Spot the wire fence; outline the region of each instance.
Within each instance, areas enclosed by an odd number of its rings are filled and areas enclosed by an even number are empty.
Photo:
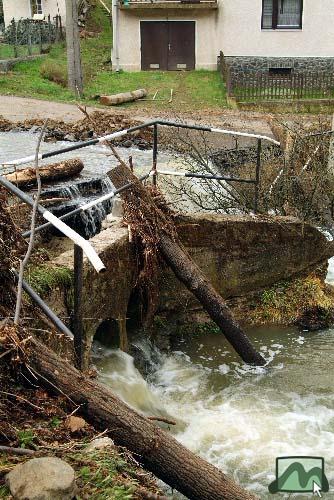
[[[43,21],[31,19],[21,19],[17,21],[13,19],[9,25],[3,30],[3,34],[0,43],[0,59],[8,59],[41,54],[49,51],[52,45],[59,42],[64,39],[64,34],[61,15],[58,15],[53,18],[49,15],[47,19]]]

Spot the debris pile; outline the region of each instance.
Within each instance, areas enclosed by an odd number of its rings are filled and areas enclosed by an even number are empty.
[[[82,119],[75,122],[68,122],[53,120],[48,120],[45,136],[45,142],[68,141],[73,142],[78,141],[82,141],[112,133],[122,129],[126,129],[140,124],[139,121],[132,120],[124,115],[101,111],[94,111]],[[116,140],[112,141],[114,145],[125,147],[137,147],[143,150],[152,148],[152,131],[148,129],[141,129]],[[44,119],[30,119],[20,122],[12,123],[0,115],[0,132],[14,131],[17,132],[23,131],[38,132],[43,125]]]

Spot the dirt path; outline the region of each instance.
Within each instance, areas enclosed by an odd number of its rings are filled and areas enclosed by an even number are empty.
[[[0,96],[0,115],[11,121],[21,121],[32,118],[48,118],[68,122],[75,121],[83,117],[82,113],[78,110],[76,104],[61,103],[36,99],[10,96]],[[175,115],[174,111],[168,112],[160,112],[156,113],[155,117],[160,117],[165,119],[169,119],[177,117],[194,123],[203,123],[230,129],[241,130],[263,134],[272,135],[267,122],[268,118],[268,114],[253,112],[247,112],[227,109],[225,110],[204,110],[197,113],[188,113],[180,115]],[[145,109],[141,111],[130,108],[117,107],[119,108],[112,108],[112,112],[118,114],[128,115],[135,119],[139,119],[144,121],[151,120],[153,116],[148,114]],[[87,108],[88,111],[91,110],[102,108]],[[105,108],[110,111],[111,108]]]

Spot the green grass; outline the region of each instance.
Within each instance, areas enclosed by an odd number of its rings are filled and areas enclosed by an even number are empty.
[[[96,5],[86,26],[86,30],[90,31],[99,30],[99,37],[81,39],[81,50],[85,87],[82,102],[96,106],[97,102],[92,98],[96,95],[111,94],[132,90],[139,88],[146,88],[149,94],[148,98],[152,98],[155,92],[159,91],[156,101],[139,101],[122,106],[150,112],[157,110],[190,111],[197,111],[201,109],[218,109],[226,106],[225,89],[218,72],[213,71],[165,72],[161,71],[131,72],[124,72],[116,73],[111,71],[110,56],[112,38],[111,25],[101,6]],[[76,97],[70,90],[41,76],[41,68],[46,61],[50,61],[58,66],[60,70],[66,73],[66,58],[65,43],[53,47],[48,55],[41,59],[17,64],[11,73],[0,76],[0,94],[7,95],[15,95],[56,101],[75,102]],[[174,94],[172,103],[168,103],[171,88]]]
[[[72,285],[73,281],[73,272],[68,268],[61,266],[50,266],[46,264],[35,266],[29,269],[26,277],[29,284],[41,297],[45,297],[53,290],[58,287],[69,289]]]
[[[12,45],[0,43],[0,59],[10,59],[16,57],[21,57],[29,55],[28,51],[27,46],[23,45],[24,46],[17,46],[17,56],[15,55],[14,48]],[[38,54],[40,50],[40,46],[35,45],[30,48],[32,49],[31,50],[32,54]]]

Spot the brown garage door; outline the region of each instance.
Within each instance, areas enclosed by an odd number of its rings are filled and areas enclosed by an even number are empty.
[[[143,70],[191,70],[195,68],[195,21],[143,21],[140,23],[141,33],[141,66]]]

